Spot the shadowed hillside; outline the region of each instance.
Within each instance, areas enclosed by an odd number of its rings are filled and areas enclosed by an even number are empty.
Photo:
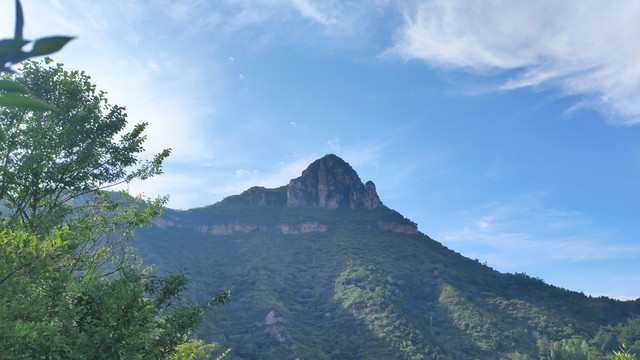
[[[192,280],[191,289],[194,299],[201,299],[213,289],[230,287],[234,293],[231,303],[207,316],[198,336],[232,348],[231,359],[604,359],[623,343],[640,353],[640,301],[622,302],[606,298],[592,298],[552,286],[523,274],[503,274],[450,250],[418,231],[416,224],[383,205],[372,182],[363,183],[351,167],[336,155],[328,155],[311,164],[302,174],[287,185],[276,189],[254,188],[210,206],[184,211],[168,210],[154,221],[154,227],[139,231],[135,244],[144,260],[165,270],[186,270]]]

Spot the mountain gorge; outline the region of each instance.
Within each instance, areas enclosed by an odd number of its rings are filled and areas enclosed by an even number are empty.
[[[230,303],[207,314],[198,336],[231,349],[230,359],[604,359],[623,343],[640,353],[640,300],[623,302],[603,297],[593,298],[546,284],[525,274],[503,274],[453,251],[418,231],[416,224],[383,204],[372,181],[363,183],[353,168],[336,155],[328,155],[310,164],[300,177],[290,181],[288,185],[273,189],[255,187],[210,206],[182,211],[165,209],[163,215],[153,220],[153,226],[138,231],[134,243],[140,257],[161,271],[185,270],[192,280],[190,291],[194,301],[203,301],[222,287],[230,288],[234,297]]]

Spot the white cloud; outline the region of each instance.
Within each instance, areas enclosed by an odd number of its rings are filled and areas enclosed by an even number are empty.
[[[57,8],[61,10],[63,10],[66,8],[57,0],[51,0],[51,3]]]
[[[141,183],[129,184],[129,189],[132,193],[137,194],[143,191],[149,196],[168,194],[172,195],[167,206],[171,208],[185,209],[212,204],[228,196],[238,194],[254,186],[262,186],[268,188],[275,188],[288,184],[291,179],[299,177],[309,164],[326,154],[310,152],[302,154],[294,154],[274,167],[260,170],[246,167],[239,168],[235,162],[216,162],[209,164],[208,168],[201,164],[201,159],[195,162],[185,157],[169,158],[167,164],[168,171],[164,174]],[[376,166],[378,158],[385,145],[375,144],[356,144],[336,154],[340,156],[358,171]],[[177,167],[181,168],[179,172],[170,170]]]
[[[171,16],[177,20],[190,19],[193,8],[193,5],[188,3],[181,2],[177,2],[172,4],[170,14],[171,12]]]
[[[339,138],[334,138],[327,141],[327,144],[331,152],[338,152],[340,149],[340,142]]]
[[[219,180],[210,184],[222,184],[214,186],[206,186],[202,189],[213,198],[219,200],[227,196],[238,194],[254,186],[262,186],[268,188],[275,188],[288,184],[291,179],[299,177],[304,169],[312,162],[318,158],[316,154],[296,157],[290,161],[280,163],[277,168],[272,171],[265,173],[261,173],[256,170],[241,169],[235,172],[235,175],[224,180]]]
[[[222,184],[217,186],[208,185],[201,187],[210,197],[219,200],[227,196],[238,194],[247,189],[253,186],[262,186],[268,188],[273,188],[287,185],[291,179],[299,177],[306,168],[314,161],[326,154],[311,153],[292,155],[289,161],[282,162],[274,169],[270,171],[263,171],[244,169],[235,170],[233,176],[229,176],[225,178],[221,177],[213,181],[209,181],[209,184]],[[335,152],[358,171],[361,167],[374,166],[377,164],[377,159],[385,145],[375,144],[356,144],[341,152]],[[333,144],[339,146],[339,139],[328,140],[329,145]]]
[[[455,225],[445,225],[448,229],[435,234],[434,238],[458,248],[464,247],[472,250],[464,255],[474,258],[481,258],[488,261],[490,265],[499,267],[508,271],[513,271],[527,264],[601,261],[640,256],[640,246],[623,242],[612,233],[592,230],[587,216],[578,212],[546,208],[543,203],[544,195],[529,195],[506,201],[493,201],[459,214],[454,221]]]
[[[491,225],[491,221],[494,219],[490,216],[483,216],[477,221],[477,225],[479,229],[486,229],[490,227]]]
[[[513,70],[515,74],[496,89],[506,90],[534,86],[553,87],[569,95],[584,95],[587,100],[582,104],[605,114],[612,123],[631,125],[640,123],[640,51],[640,23],[636,20],[640,14],[640,2],[617,0],[604,2],[596,0],[564,1],[543,0],[539,1],[513,1],[495,0],[471,2],[460,0],[414,1],[405,14],[405,22],[397,42],[388,52],[409,59],[421,59],[437,66],[463,69],[475,73],[494,75],[505,70]]]
[[[382,155],[384,148],[390,143],[389,139],[385,142],[378,142],[375,140],[367,142],[352,144],[349,146],[342,146],[338,143],[337,155],[341,157],[350,164],[354,168],[377,166],[378,164],[378,158]]]
[[[150,62],[149,60],[148,65],[151,69],[152,70],[157,73],[158,72],[160,72],[160,66],[157,62],[151,61]]]
[[[379,31],[380,19],[388,14],[395,16],[396,12],[384,12],[395,2],[388,0],[376,0],[363,2],[335,0],[252,0],[248,1],[224,0],[212,10],[221,14],[217,21],[226,32],[239,34],[246,31],[251,36],[243,40],[254,44],[254,48],[258,50],[271,46],[275,42],[285,38],[296,41],[316,41],[316,36],[320,34],[331,39],[331,46],[347,46],[351,49],[355,46],[366,46],[371,40],[378,41],[372,37]],[[302,31],[290,31],[291,25]],[[308,23],[320,26],[307,27]]]
[[[636,296],[627,296],[621,295],[617,296],[613,296],[606,294],[587,294],[590,295],[593,297],[599,297],[603,296],[612,298],[617,300],[624,301],[633,301],[639,299],[640,299],[640,297]]]
[[[139,21],[145,18],[145,13],[119,3],[109,4],[68,0],[64,8],[58,9],[55,2],[33,0],[25,3],[25,35],[30,38],[55,34],[68,34],[78,37],[53,57],[56,61],[64,63],[67,70],[81,69],[85,71],[100,90],[106,91],[110,103],[126,107],[130,127],[137,123],[148,122],[146,148],[149,153],[156,153],[167,147],[174,149],[169,161],[188,159],[202,162],[215,153],[210,136],[202,129],[216,120],[212,116],[214,104],[201,100],[207,95],[198,90],[202,77],[202,68],[206,66],[207,73],[213,77],[217,70],[216,64],[212,62],[188,67],[183,66],[190,54],[180,54],[169,57],[162,56],[162,49],[147,48],[143,59],[130,34],[139,34],[141,43],[145,43],[167,34],[159,32],[146,33]],[[106,15],[101,21],[109,26],[96,27],[89,15],[97,13]],[[216,82],[206,83],[206,90],[216,91]],[[0,18],[9,21],[7,13],[1,13]],[[161,19],[165,23],[171,19],[166,17]]]
[[[304,16],[309,17],[322,24],[327,25],[336,23],[336,19],[329,17],[323,13],[313,4],[308,0],[290,0],[293,6]]]
[[[257,168],[253,170],[244,168],[243,169],[239,169],[235,171],[236,176],[241,177],[259,173],[258,172]]]

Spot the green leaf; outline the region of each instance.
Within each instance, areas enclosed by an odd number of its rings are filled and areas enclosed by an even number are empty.
[[[27,54],[30,57],[46,55],[51,54],[58,51],[75,37],[55,36],[57,37],[50,37],[37,39],[31,52]]]
[[[5,63],[11,61],[13,57],[17,54],[21,53],[21,48],[25,45],[29,43],[29,41],[25,41],[21,39],[9,39],[7,40],[0,40],[0,61],[4,61]]]
[[[17,94],[13,93],[8,93],[0,96],[0,106],[17,107],[33,110],[56,111],[57,109],[53,106],[41,100],[31,97]]]
[[[0,80],[0,90],[8,92],[17,93],[21,93],[25,94],[29,93],[28,89],[26,87],[15,81],[9,80]]]
[[[24,20],[22,8],[21,4],[19,0],[16,0],[16,20],[15,33],[15,37],[14,35],[15,40],[22,40],[23,38],[23,30]]]

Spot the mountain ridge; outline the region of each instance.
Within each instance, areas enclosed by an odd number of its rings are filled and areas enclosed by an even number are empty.
[[[295,212],[296,208],[307,207],[329,209],[341,208],[354,210],[359,209],[377,210],[382,213],[387,213],[388,221],[377,221],[375,226],[386,231],[414,234],[418,232],[417,224],[384,206],[377,193],[374,182],[370,181],[364,184],[350,165],[336,155],[328,154],[310,164],[302,173],[300,177],[291,180],[288,185],[272,189],[256,186],[246,190],[240,194],[230,196],[215,204],[203,207],[181,211],[169,210],[162,216],[152,220],[153,224],[162,228],[174,226],[195,229],[201,232],[217,235],[226,235],[236,232],[249,232],[254,230],[277,231],[284,233],[325,232],[328,225],[313,221],[274,223],[275,219],[265,222],[264,218],[249,222],[240,222],[235,218],[226,217],[222,223],[220,213],[231,211],[235,208],[243,206],[259,206],[285,209]],[[201,220],[197,222],[186,220],[194,215]]]
[[[136,233],[135,244],[144,260],[165,270],[184,269],[192,276],[191,296],[196,300],[206,299],[212,288],[230,287],[234,295],[230,304],[207,315],[197,336],[233,349],[230,359],[483,359],[537,360],[542,359],[601,360],[625,342],[635,352],[640,351],[640,300],[623,302],[603,297],[593,298],[577,292],[565,290],[524,274],[504,274],[453,251],[418,231],[415,223],[381,203],[372,182],[368,188],[347,163],[331,154],[313,162],[302,174],[287,185],[272,189],[254,187],[209,206],[182,211],[167,209],[151,228]]]

